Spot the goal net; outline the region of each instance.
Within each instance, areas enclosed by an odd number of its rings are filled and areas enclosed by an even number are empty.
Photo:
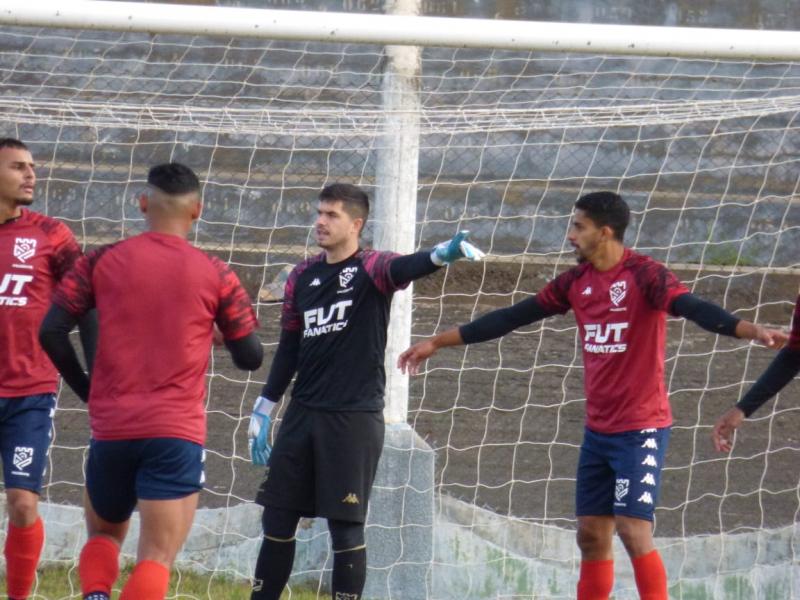
[[[489,256],[483,264],[455,266],[415,284],[412,335],[418,339],[529,296],[574,262],[565,238],[573,202],[582,193],[606,189],[622,193],[634,211],[626,243],[668,265],[690,289],[745,318],[787,327],[798,286],[800,235],[800,63],[791,63],[425,47],[416,79],[419,134],[416,245],[422,250],[464,228]],[[312,231],[317,193],[326,183],[350,182],[375,192],[378,155],[388,144],[381,81],[387,54],[382,46],[5,26],[0,32],[0,135],[18,137],[30,145],[39,166],[35,208],[67,222],[87,250],[143,230],[136,202],[150,165],[175,159],[192,167],[203,179],[204,210],[192,241],[232,265],[256,301],[267,358],[261,371],[248,375],[234,369],[224,352],[215,351],[208,377],[207,487],[201,498],[207,544],[177,566],[240,579],[249,578],[260,536],[258,516],[234,531],[233,509],[251,503],[263,473],[248,462],[246,421],[278,340],[279,286],[270,286],[286,267],[315,252]],[[576,576],[577,553],[572,542],[575,471],[585,412],[581,357],[574,321],[569,314],[524,328],[497,342],[440,352],[412,382],[407,422],[435,451],[433,556],[427,585],[430,598],[570,597]],[[675,597],[712,597],[724,590],[789,597],[798,558],[797,518],[800,505],[797,389],[791,386],[743,427],[731,456],[714,453],[709,435],[714,421],[766,367],[773,354],[739,340],[716,338],[683,321],[669,320],[667,376],[675,420],[655,528]],[[43,500],[51,504],[80,506],[88,431],[85,407],[63,388]],[[331,558],[323,553],[316,567],[297,565],[313,589],[326,589]],[[49,559],[70,564],[78,541],[55,540],[55,524],[47,542],[69,552]],[[234,539],[250,543],[235,564],[220,549]],[[616,598],[634,597],[632,579],[619,575]],[[67,529],[81,529],[79,513],[75,520],[52,518]],[[550,582],[533,572],[544,563],[555,574]],[[370,566],[371,576],[393,565]]]

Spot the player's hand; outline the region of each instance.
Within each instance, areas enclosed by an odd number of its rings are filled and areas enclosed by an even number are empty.
[[[276,403],[260,395],[255,402],[248,429],[248,435],[251,458],[254,465],[264,466],[267,464],[272,449],[269,443],[268,438],[271,421],[271,413]]]
[[[772,349],[779,350],[787,344],[790,336],[783,330],[765,328],[761,326],[757,326],[756,333],[754,340],[763,345]]]
[[[470,231],[465,230],[460,230],[451,240],[438,244],[431,253],[431,261],[438,266],[448,265],[455,261],[463,258],[472,261],[480,261],[486,254],[472,244],[466,241]]]
[[[732,445],[734,432],[741,424],[744,420],[745,416],[742,410],[736,407],[732,407],[716,421],[712,433],[712,438],[716,449],[721,452],[730,452]]]
[[[410,347],[399,356],[397,363],[398,368],[404,373],[411,375],[416,375],[419,371],[420,364],[426,360],[438,350],[431,340],[425,340]]]

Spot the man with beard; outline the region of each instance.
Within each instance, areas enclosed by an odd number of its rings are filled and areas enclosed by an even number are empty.
[[[467,324],[442,333],[412,346],[398,359],[398,367],[415,375],[421,363],[442,347],[474,343],[498,338],[519,327],[573,309],[583,345],[586,404],[586,427],[579,460],[576,487],[577,540],[582,559],[577,592],[577,600],[606,600],[613,588],[613,533],[617,531],[631,560],[640,597],[649,600],[667,600],[667,582],[664,566],[652,540],[652,523],[672,418],[664,380],[666,314],[681,316],[714,333],[756,340],[770,347],[781,347],[786,341],[785,334],[741,320],[717,306],[694,296],[665,266],[624,246],[623,237],[631,214],[625,201],[615,192],[595,192],[578,198],[568,236],[580,264],[552,280],[539,294],[509,307],[493,311]]]
[[[81,251],[70,229],[59,221],[26,208],[32,204],[36,181],[35,166],[31,153],[22,141],[4,137],[0,142],[0,346],[3,356],[0,366],[0,444],[9,523],[5,546],[7,595],[12,600],[27,599],[35,579],[35,572],[44,540],[44,527],[38,512],[38,501],[49,450],[58,379],[58,373],[38,343],[39,327],[49,306],[54,288],[81,255]],[[93,311],[81,321],[81,335],[85,350],[92,347],[96,328]]]

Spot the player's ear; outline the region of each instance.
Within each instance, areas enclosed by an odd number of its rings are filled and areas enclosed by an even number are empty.
[[[144,214],[148,213],[147,212],[149,198],[146,193],[140,194],[138,199],[140,211]]]
[[[363,231],[364,223],[365,222],[363,218],[359,217],[353,219],[353,223],[356,228],[357,228],[358,235],[360,236]]]
[[[192,204],[191,211],[191,216],[192,220],[196,220],[199,218],[202,211],[202,201],[198,200]]]

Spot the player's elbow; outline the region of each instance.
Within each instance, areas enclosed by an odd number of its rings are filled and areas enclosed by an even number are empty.
[[[40,326],[38,335],[39,343],[48,355],[52,355],[57,348],[69,342],[69,332],[74,324],[74,319],[65,311],[57,306],[53,305],[47,313]]]
[[[243,370],[253,371],[258,369],[261,365],[263,360],[263,348],[258,338],[254,333],[239,339],[231,341],[226,340],[225,344],[230,353],[236,367]]]

